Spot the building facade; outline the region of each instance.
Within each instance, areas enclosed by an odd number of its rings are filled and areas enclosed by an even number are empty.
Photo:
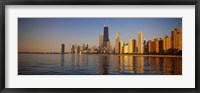
[[[138,45],[137,43],[138,47],[138,53],[144,53],[144,47],[143,43],[144,41],[144,37],[142,32],[138,32]]]
[[[182,28],[177,28],[179,29],[174,29],[171,31],[172,37],[171,36],[172,44],[172,48],[175,49],[182,50]]]
[[[136,47],[136,40],[134,39],[130,39],[128,43],[128,53],[135,53]]]
[[[171,43],[172,45],[171,38],[172,37],[169,37],[166,35],[163,40],[163,50],[166,51],[171,48],[172,48]]]
[[[120,53],[120,41],[121,41],[120,37],[120,33],[118,31],[115,39],[115,53],[118,54]]]

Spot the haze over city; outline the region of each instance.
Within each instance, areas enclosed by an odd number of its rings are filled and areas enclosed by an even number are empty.
[[[162,38],[166,35],[171,35],[171,30],[175,28],[179,28],[182,27],[182,19],[180,18],[19,18],[18,21],[18,31],[19,52],[60,52],[60,46],[61,44],[65,44],[65,51],[69,53],[72,46],[72,45],[77,44],[77,45],[82,44],[88,44],[90,47],[94,45],[98,46],[99,44],[99,35],[102,35],[104,30],[104,25],[106,22],[109,28],[109,37],[111,44],[112,47],[114,47],[115,41],[115,39],[117,32],[120,32],[120,36],[123,41],[127,43],[129,39],[136,39],[137,41],[137,36],[138,32],[142,32],[144,35],[144,40],[151,40],[153,37]]]

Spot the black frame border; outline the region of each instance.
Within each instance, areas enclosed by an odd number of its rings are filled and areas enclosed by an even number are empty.
[[[199,82],[200,74],[200,67],[198,55],[199,55],[199,48],[198,48],[200,43],[198,43],[200,39],[200,37],[198,37],[200,34],[200,0],[34,0],[0,0],[0,51],[0,61],[1,59],[0,66],[0,92],[3,93],[36,93],[34,92],[43,93],[66,93],[64,92],[72,93],[83,92],[88,93],[92,93],[94,92],[99,93],[103,92],[106,93],[110,93],[114,92],[119,93],[133,93],[131,92],[140,93],[168,93],[199,93],[200,91],[200,85],[199,87],[200,81]],[[5,37],[5,6],[8,5],[195,5],[195,83],[195,88],[103,88],[91,88],[93,89],[87,88],[5,88]]]

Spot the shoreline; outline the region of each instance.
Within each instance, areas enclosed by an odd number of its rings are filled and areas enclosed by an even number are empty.
[[[128,56],[126,55],[131,56],[138,56],[151,57],[182,57],[182,55],[154,55],[140,54],[71,54],[74,55],[112,55],[116,56],[114,55],[119,56],[123,55]],[[59,53],[18,53],[21,54],[61,54]]]

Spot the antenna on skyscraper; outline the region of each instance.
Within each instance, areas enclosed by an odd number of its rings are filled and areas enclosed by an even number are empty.
[[[108,17],[107,19],[107,27],[108,25]]]
[[[104,22],[104,26],[108,26],[108,19],[107,17],[105,24]]]

